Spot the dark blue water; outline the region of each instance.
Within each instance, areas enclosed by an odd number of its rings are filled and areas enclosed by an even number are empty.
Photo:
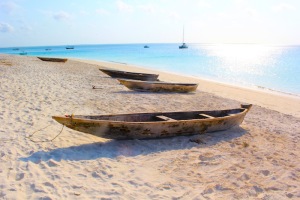
[[[188,49],[178,49],[179,44],[146,44],[151,48],[143,48],[144,44],[122,44],[118,45],[75,45],[73,50],[68,50],[63,46],[24,47],[14,51],[13,48],[4,48],[0,49],[0,53],[14,54],[18,54],[23,51],[29,56],[37,56],[64,57],[117,62],[133,64],[157,70],[168,71],[185,75],[193,76],[231,84],[249,87],[258,87],[298,95],[300,95],[300,78],[298,78],[300,71],[300,46],[279,46],[248,44],[224,44],[220,45],[190,44]]]

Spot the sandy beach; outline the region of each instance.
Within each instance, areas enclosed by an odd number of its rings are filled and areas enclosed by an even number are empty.
[[[298,144],[300,140],[300,97],[268,91],[248,89],[159,71],[161,81],[199,82],[198,91],[190,94],[168,93],[141,93],[131,91],[97,69],[102,66],[133,71],[150,72],[156,71],[126,64],[77,60],[69,60],[65,63],[44,62],[35,57],[5,55],[0,53],[0,138],[1,142],[0,159],[0,199],[273,199],[300,199],[300,148]],[[53,120],[50,116],[66,114],[80,114],[87,115],[166,111],[209,110],[237,108],[242,103],[252,103],[253,106],[241,126],[224,131],[199,135],[151,140],[133,140],[121,141],[105,139],[64,128],[59,136],[51,141],[61,131],[62,126]],[[98,89],[92,89],[92,85],[96,85]],[[27,137],[33,134],[31,140]]]

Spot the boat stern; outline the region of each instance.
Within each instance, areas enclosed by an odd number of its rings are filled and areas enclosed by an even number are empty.
[[[241,108],[247,109],[247,112],[251,109],[252,105],[253,104],[241,104]]]

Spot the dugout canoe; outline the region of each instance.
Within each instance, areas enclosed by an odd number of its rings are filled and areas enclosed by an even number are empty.
[[[108,75],[112,77],[113,78],[129,79],[140,80],[149,81],[153,81],[157,80],[157,79],[159,75],[157,74],[150,74],[146,73],[132,72],[116,70],[112,69],[108,69],[100,68],[99,70]]]
[[[196,90],[199,84],[195,83],[177,83],[158,81],[144,81],[124,79],[118,79],[118,81],[129,89],[132,90],[146,92],[178,92],[183,93],[192,92]]]
[[[64,58],[51,58],[47,57],[49,58],[45,57],[36,57],[43,61],[56,62],[65,62],[68,60]]]
[[[240,108],[224,110],[201,111],[179,112],[166,112],[144,113],[121,114],[111,115],[100,115],[96,116],[80,115],[52,116],[53,119],[71,129],[104,138],[111,139],[149,139],[179,136],[184,136],[226,130],[235,126],[237,126],[243,122],[245,116],[250,109],[252,105],[241,105]]]

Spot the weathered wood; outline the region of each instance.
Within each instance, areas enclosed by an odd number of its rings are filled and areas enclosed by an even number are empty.
[[[129,89],[137,91],[150,92],[174,92],[183,93],[192,92],[196,90],[198,86],[198,84],[194,83],[174,83],[170,82],[154,81],[148,81],[134,80],[122,79],[118,79],[118,81]]]
[[[176,112],[143,113],[122,114],[112,115],[100,115],[96,116],[82,115],[52,116],[53,119],[62,124],[72,129],[97,136],[110,139],[142,139],[159,138],[177,136],[190,135],[225,130],[242,123],[245,116],[251,107],[250,105],[246,108],[240,108],[224,110],[202,111]],[[200,114],[204,113],[207,115],[215,116],[215,118],[200,118]],[[235,114],[230,116],[229,114]]]
[[[65,62],[69,59],[63,58],[52,58],[40,57],[36,57],[43,61],[56,62]]]
[[[215,117],[205,114],[202,113],[198,115],[205,117],[206,118],[212,118],[210,119],[214,118],[215,118]]]
[[[166,116],[160,115],[155,117],[163,120],[166,121],[177,121],[173,119]]]
[[[150,74],[146,73],[132,72],[116,70],[112,69],[108,69],[100,68],[99,70],[108,75],[112,77],[113,78],[122,78],[138,80],[151,81],[156,81],[159,75],[157,74]]]

